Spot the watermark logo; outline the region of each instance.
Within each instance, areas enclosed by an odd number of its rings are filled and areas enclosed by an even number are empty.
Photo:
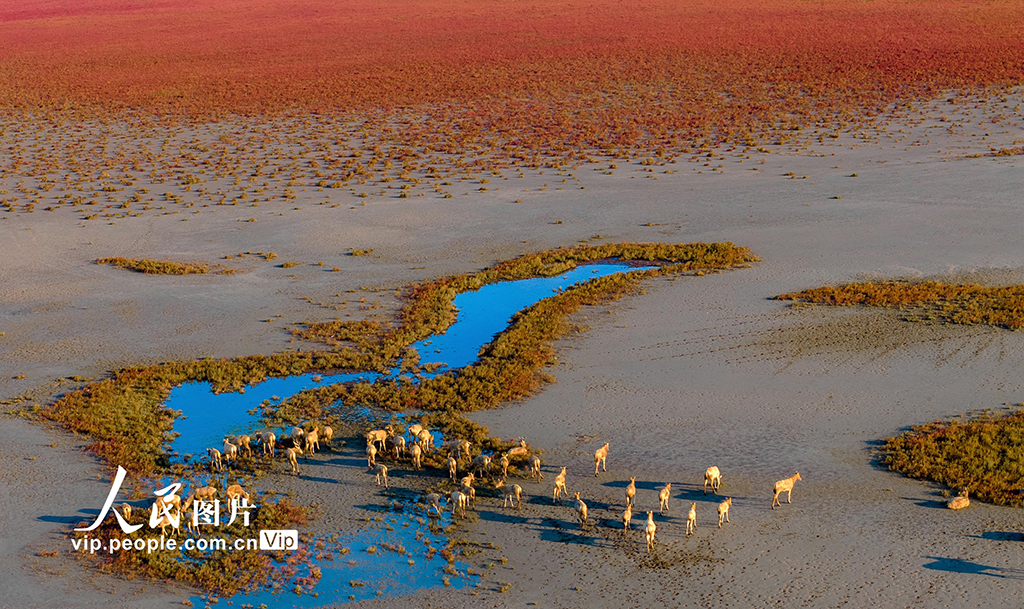
[[[94,530],[99,527],[105,517],[109,513],[126,475],[126,471],[122,466],[118,466],[114,481],[103,506],[97,518],[89,527],[83,528],[76,528],[75,531],[81,531],[85,532]],[[144,525],[130,525],[119,512],[115,510],[114,513],[121,529],[127,534],[134,533]]]
[[[180,489],[181,483],[174,483],[164,488],[155,491],[156,498],[150,512],[149,525],[153,529],[169,524],[176,530],[180,524],[180,500],[175,493]],[[115,479],[115,489],[120,486]],[[113,500],[108,495],[108,501]],[[119,465],[119,473],[122,468]]]
[[[160,538],[125,540],[112,539],[106,542],[87,536],[72,542],[76,550],[83,550],[92,553],[105,550],[111,552],[129,550],[145,550],[149,553],[158,550],[174,550],[179,546],[174,538],[165,538],[164,531],[167,526],[177,530],[182,522],[182,500],[178,493],[182,487],[182,483],[174,483],[154,491],[155,498],[150,513],[148,523],[151,529],[161,529]],[[259,506],[249,503],[249,498],[244,492],[239,496],[232,496],[229,488],[229,513],[220,500],[208,498],[194,499],[191,505],[184,506],[185,511],[192,510],[189,531],[196,532],[201,527],[220,527],[225,516],[228,521],[223,525],[228,527],[240,519],[244,527],[250,526],[250,511]],[[213,550],[250,550],[291,551],[299,548],[298,530],[260,530],[258,539],[196,538],[186,539],[181,545],[184,549]],[[126,470],[119,465],[111,488],[95,521],[87,527],[74,528],[77,533],[95,531],[112,511],[122,532],[130,535],[140,530],[144,524],[129,524],[130,510],[123,515],[118,509],[114,509],[114,503],[126,476]]]
[[[298,530],[261,530],[259,536],[259,544],[260,550],[279,551],[290,551],[298,548]]]
[[[150,511],[149,524],[150,528],[162,528],[168,525],[175,529],[179,528],[181,520],[181,498],[176,494],[182,487],[182,483],[174,483],[166,487],[153,492],[156,498]],[[221,518],[221,501],[217,500],[195,499],[192,506],[192,523],[193,527],[204,526],[220,526]],[[88,527],[74,529],[75,531],[86,532],[97,529],[110,511],[126,475],[126,470],[119,465],[114,480],[103,506],[95,521]],[[259,506],[248,503],[248,497],[232,497],[230,504],[230,518],[225,525],[232,525],[241,513],[244,526],[249,526],[250,516],[249,511]],[[112,510],[121,529],[128,535],[141,529],[143,524],[133,525],[129,524],[118,510]]]

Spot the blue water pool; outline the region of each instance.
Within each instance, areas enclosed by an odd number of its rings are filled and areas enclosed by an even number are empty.
[[[330,559],[314,558],[310,564],[319,571],[320,577],[312,589],[295,593],[296,577],[309,577],[311,568],[301,566],[295,576],[272,588],[251,594],[240,594],[231,599],[232,605],[239,606],[308,609],[381,597],[410,596],[421,590],[446,586],[456,589],[474,585],[480,577],[468,574],[468,565],[459,561],[447,562],[439,551],[449,544],[444,535],[433,532],[426,526],[423,518],[389,513],[360,533],[340,536],[326,543],[321,539],[322,552],[330,555]],[[451,523],[449,515],[446,511],[438,522],[441,527]],[[206,605],[204,597],[194,597],[192,601],[198,608]]]
[[[380,376],[375,373],[366,373],[327,375],[311,373],[298,376],[268,379],[260,384],[246,386],[245,391],[215,394],[209,382],[186,383],[172,390],[166,406],[184,413],[174,422],[174,430],[180,434],[169,447],[181,457],[191,453],[197,457],[205,453],[206,448],[220,448],[225,436],[252,432],[259,428],[260,408],[264,401],[277,397],[284,399],[308,388],[350,381],[372,381]]]
[[[593,279],[639,268],[623,263],[601,263],[581,266],[566,273],[551,277],[527,279],[489,284],[476,291],[462,293],[456,296],[454,304],[458,311],[456,320],[444,334],[433,336],[412,345],[420,354],[420,365],[439,363],[446,365],[438,373],[467,366],[475,362],[481,348],[491,342],[495,336],[507,328],[510,320],[515,314],[564,289]]]

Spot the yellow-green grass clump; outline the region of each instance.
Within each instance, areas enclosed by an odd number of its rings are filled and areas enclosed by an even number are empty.
[[[596,246],[583,245],[572,248],[550,250],[513,259],[475,273],[448,277],[412,286],[407,293],[408,303],[399,314],[399,324],[379,339],[383,345],[394,344],[404,347],[430,335],[444,331],[455,319],[454,299],[457,294],[476,290],[488,284],[537,277],[551,277],[571,270],[580,264],[613,258],[622,261],[658,262],[667,265],[659,271],[670,273],[677,273],[695,269],[726,268],[758,259],[746,248],[738,247],[730,243],[693,244],[637,243],[621,243]],[[312,324],[309,330],[317,331],[317,324]]]
[[[996,287],[986,287],[975,284],[948,284],[932,281],[918,282],[898,281],[854,283],[840,286],[829,286],[776,296],[777,300],[797,300],[809,303],[836,306],[867,306],[906,309],[919,308],[929,316],[949,323],[964,324],[985,324],[1016,330],[1024,326],[1024,285]]]
[[[151,552],[139,551],[87,554],[81,556],[99,559],[99,570],[119,574],[129,579],[143,577],[158,580],[174,580],[194,586],[208,593],[229,596],[241,591],[251,591],[265,587],[276,579],[287,579],[289,571],[299,562],[308,561],[308,550],[276,554],[258,550],[218,550],[203,552],[197,550],[177,552],[168,550]],[[275,502],[257,503],[258,507],[252,512],[248,528],[244,526],[240,517],[232,525],[216,527],[216,536],[225,538],[229,548],[236,539],[252,538],[260,529],[292,529],[308,523],[307,508],[293,503],[285,497]],[[133,535],[124,534],[114,517],[107,517],[97,530],[87,532],[72,532],[70,536],[84,539],[88,537],[119,541],[124,543],[150,529],[146,528]],[[132,522],[139,523],[148,520],[150,509],[138,508],[133,511]],[[179,549],[185,538],[184,525],[179,531],[168,529],[169,537],[176,539]]]
[[[451,277],[412,288],[412,301],[400,314],[405,323],[383,335],[381,345],[395,340],[404,345],[446,329],[454,319],[454,298],[457,293],[474,290],[488,283],[499,281],[560,274],[583,262],[607,259],[657,261],[667,263],[655,269],[610,275],[592,280],[545,299],[517,314],[507,329],[483,349],[477,362],[467,367],[414,383],[402,379],[315,388],[299,393],[276,407],[276,416],[289,421],[321,415],[321,406],[341,400],[393,410],[417,409],[436,412],[462,412],[490,408],[504,402],[528,396],[551,378],[541,371],[545,365],[554,361],[552,342],[568,330],[567,317],[584,306],[619,298],[637,288],[641,280],[656,276],[700,269],[726,268],[756,260],[749,250],[728,244],[692,244],[667,248],[663,244],[615,244],[608,246],[586,246],[528,256],[510,261],[472,275]],[[345,330],[353,333],[351,340],[365,344],[381,328],[328,322],[310,325],[305,336],[312,338],[319,334],[338,336]],[[416,331],[417,328],[432,328],[429,332]]]
[[[1002,417],[985,416],[966,422],[936,422],[915,427],[910,431],[887,440],[885,448],[887,455],[883,461],[890,469],[914,478],[926,479],[948,486],[956,492],[967,488],[972,498],[1000,505],[1024,506],[1024,496],[1021,491],[1024,480],[1024,411],[1018,411]]]
[[[379,321],[365,320],[352,321],[334,320],[333,321],[312,323],[303,328],[292,329],[292,334],[299,338],[323,343],[332,346],[337,346],[343,343],[352,343],[365,349],[378,343],[383,326]]]
[[[58,422],[70,430],[90,436],[94,441],[88,448],[108,461],[112,466],[121,465],[134,474],[147,475],[155,473],[168,465],[160,445],[170,439],[173,421],[180,414],[161,408],[173,387],[181,383],[196,381],[210,382],[216,392],[236,391],[249,384],[259,383],[271,377],[285,377],[313,371],[346,370],[386,370],[385,365],[369,356],[346,349],[329,352],[287,352],[268,356],[257,355],[231,359],[172,362],[154,366],[128,368],[115,372],[112,377],[93,383],[64,395],[51,407],[42,412],[42,417]]]
[[[294,422],[322,417],[329,406],[341,400],[395,410],[411,409],[455,413],[490,407],[528,395],[550,379],[541,369],[555,357],[551,342],[568,330],[567,316],[585,306],[620,297],[635,289],[641,280],[659,275],[735,267],[758,259],[747,249],[728,243],[703,244],[623,243],[550,250],[506,261],[475,273],[443,278],[410,287],[397,322],[387,327],[373,323],[330,322],[309,325],[299,336],[329,343],[331,351],[249,356],[232,359],[177,362],[123,370],[106,379],[67,394],[42,414],[73,431],[90,435],[96,442],[89,447],[115,465],[121,465],[136,474],[151,474],[167,466],[160,446],[171,437],[173,420],[180,414],[161,409],[174,385],[186,382],[209,381],[216,391],[236,390],[268,378],[341,370],[386,372],[401,360],[407,364],[417,359],[411,343],[445,331],[455,319],[454,296],[495,282],[561,274],[583,263],[609,259],[657,263],[656,269],[612,275],[595,279],[546,299],[515,316],[510,327],[484,348],[480,359],[471,366],[412,384],[410,377],[367,383],[334,385],[300,393],[268,412],[275,420]],[[466,424],[461,416],[450,421],[453,426]],[[353,342],[355,347],[337,347],[339,341]]]
[[[121,257],[104,257],[96,260],[97,264],[106,264],[146,274],[173,275],[207,274],[211,269],[211,265],[199,262],[185,263],[148,259],[133,259]]]

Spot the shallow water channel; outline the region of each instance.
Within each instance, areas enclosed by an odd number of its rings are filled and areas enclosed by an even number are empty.
[[[318,596],[308,594],[296,595],[287,588],[280,593],[273,591],[239,597],[240,602],[254,605],[311,607],[384,596],[401,596],[442,585],[448,562],[436,557],[428,558],[422,548],[446,544],[442,535],[432,535],[423,543],[424,530],[403,516],[401,522],[382,526],[383,531],[362,534],[338,542],[351,548],[345,556],[334,552],[334,560],[316,560],[322,576],[315,590]],[[569,287],[600,277],[622,272],[651,268],[616,262],[586,264],[556,276],[495,283],[456,296],[454,302],[457,312],[456,320],[444,334],[434,335],[411,346],[419,352],[421,364],[444,364],[434,374],[459,369],[475,362],[481,349],[507,328],[512,317],[520,311]],[[199,458],[208,447],[221,447],[224,436],[250,432],[261,428],[259,415],[263,401],[285,399],[310,387],[353,381],[374,381],[382,375],[374,373],[355,373],[328,375],[310,373],[294,377],[270,379],[239,392],[214,394],[209,383],[188,383],[173,389],[166,405],[184,413],[175,423],[175,431],[181,434],[171,445],[171,451],[181,456],[189,454]],[[368,556],[366,549],[383,543],[405,547],[409,554],[378,550],[375,556]],[[464,577],[451,577],[448,584],[459,587],[465,584]],[[397,368],[386,375],[399,374]]]
[[[464,367],[475,362],[481,348],[490,343],[495,336],[507,328],[511,319],[516,313],[561,290],[597,278],[621,272],[653,267],[639,267],[625,263],[608,262],[582,265],[562,275],[489,284],[476,291],[458,294],[453,302],[457,310],[457,319],[444,334],[434,335],[411,346],[420,353],[420,365],[435,363],[445,365],[434,374]],[[180,455],[192,454],[198,457],[209,447],[221,448],[225,436],[250,432],[260,428],[260,407],[265,400],[285,399],[303,390],[317,386],[353,381],[372,381],[382,376],[375,373],[354,373],[331,375],[309,373],[298,376],[269,379],[259,384],[246,386],[244,392],[214,393],[209,382],[186,383],[172,390],[166,406],[184,413],[175,421],[174,430],[180,434],[169,448]],[[397,368],[388,374],[397,374]]]
[[[388,513],[376,520],[364,532],[311,541],[314,547],[320,546],[313,554],[322,554],[331,558],[313,558],[308,565],[300,565],[293,577],[268,589],[250,594],[240,594],[230,600],[235,606],[310,609],[324,606],[384,597],[408,596],[422,590],[444,586],[460,589],[480,582],[479,575],[470,575],[468,565],[458,561],[448,562],[440,552],[449,542],[439,530],[452,522],[447,511],[432,529],[421,523],[425,519],[402,514]],[[313,587],[302,586],[296,591],[296,578],[309,578],[314,568],[319,574]],[[203,607],[208,602],[204,596],[192,597],[194,606]]]

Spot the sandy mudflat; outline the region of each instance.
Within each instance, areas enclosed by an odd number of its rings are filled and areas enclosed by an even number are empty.
[[[500,545],[482,559],[509,558],[486,576],[480,592],[435,590],[417,600],[394,598],[365,603],[369,606],[617,606],[998,607],[1019,605],[1024,511],[978,504],[960,513],[943,510],[938,488],[878,469],[874,443],[912,424],[1023,401],[1024,334],[994,329],[907,324],[894,314],[790,307],[766,298],[782,292],[869,276],[920,276],[978,271],[1016,279],[1024,266],[1021,157],[984,157],[991,147],[1021,145],[1018,125],[983,123],[992,101],[948,131],[943,109],[927,109],[896,138],[850,136],[806,150],[721,158],[722,175],[699,163],[679,162],[677,173],[649,178],[638,164],[607,176],[586,166],[575,172],[583,186],[559,190],[552,171],[494,184],[492,190],[453,197],[377,198],[353,209],[291,202],[262,204],[258,223],[239,223],[254,211],[229,207],[181,221],[181,215],[152,215],[81,226],[72,210],[11,214],[0,222],[0,399],[31,392],[43,404],[74,383],[57,381],[72,375],[96,378],[119,366],[172,359],[268,353],[289,347],[285,324],[335,317],[343,300],[353,319],[361,317],[358,296],[392,311],[394,289],[420,279],[482,268],[501,258],[584,241],[730,241],[750,248],[763,259],[753,267],[705,277],[654,280],[642,294],[576,316],[590,330],[560,342],[555,384],[528,400],[475,416],[498,435],[526,437],[545,452],[546,481],[522,483],[529,497],[520,514],[486,501],[460,535]],[[108,487],[102,465],[81,451],[85,441],[10,418],[0,418],[0,584],[3,606],[177,606],[189,591],[99,576],[67,559],[71,547],[59,536],[98,504]],[[264,484],[329,506],[316,531],[352,531],[389,500],[362,473],[356,452],[346,449],[307,466],[306,478],[271,476]],[[643,556],[642,513],[627,539],[613,529],[624,504],[623,486],[630,475],[638,477],[640,511],[657,507],[656,488],[673,481],[672,511],[658,522],[661,569]],[[232,275],[149,277],[91,263],[98,257],[114,255],[222,262],[245,272]],[[567,503],[551,506],[550,481],[561,464],[569,467],[569,488],[587,499],[597,526],[582,534]],[[713,498],[700,493],[702,471],[714,463],[724,471],[723,493],[735,498],[731,524],[718,531]],[[770,510],[771,484],[800,470],[792,505]],[[593,478],[591,454],[603,442],[610,442],[609,473]],[[698,504],[698,533],[686,540],[683,529],[690,500]],[[218,259],[249,250],[275,251],[278,260]],[[368,256],[348,257],[349,248],[374,248]],[[283,260],[304,263],[288,270],[273,266]],[[495,591],[497,581],[512,584],[507,594]],[[36,554],[56,548],[56,559]]]

